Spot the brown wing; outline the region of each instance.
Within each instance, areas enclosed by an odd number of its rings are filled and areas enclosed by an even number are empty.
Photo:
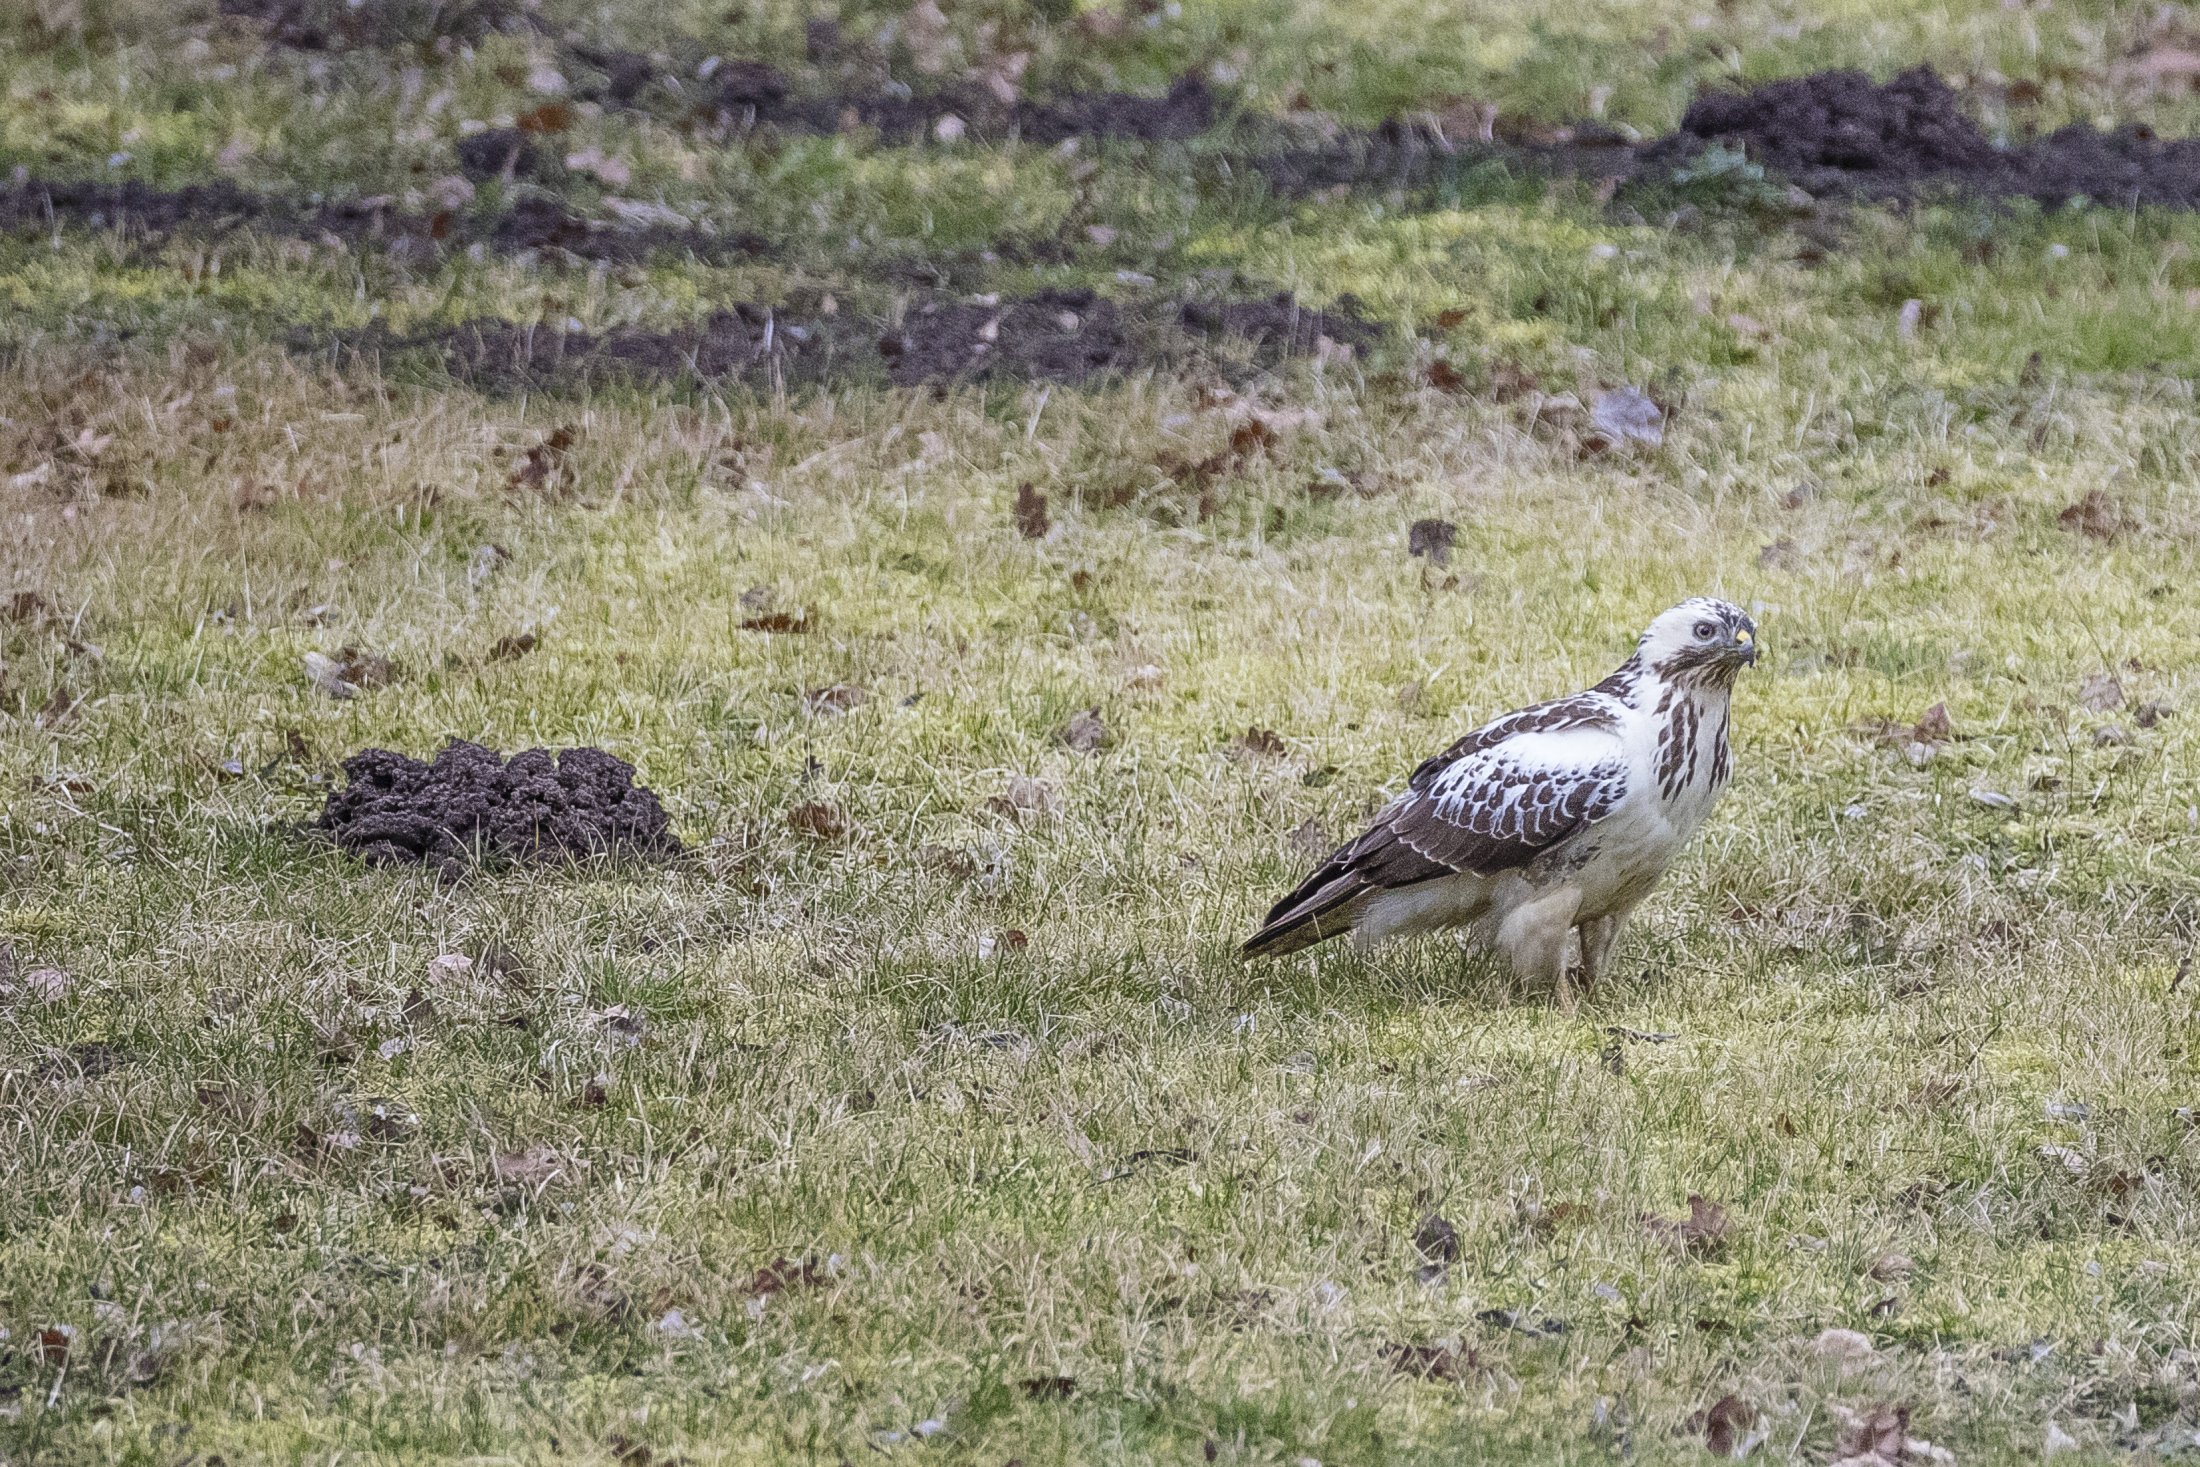
[[[1608,706],[1586,695],[1521,711],[1473,733],[1415,771],[1407,792],[1382,811],[1365,833],[1333,854],[1271,909],[1261,929],[1243,945],[1245,956],[1279,956],[1348,930],[1361,898],[1459,874],[1492,875],[1522,866],[1610,812],[1626,794],[1627,772]]]

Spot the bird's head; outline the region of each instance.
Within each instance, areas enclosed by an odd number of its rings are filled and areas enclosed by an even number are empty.
[[[1658,615],[1639,641],[1639,657],[1660,679],[1671,682],[1730,685],[1742,667],[1756,663],[1759,653],[1754,622],[1741,608],[1720,599],[1697,597],[1683,602]]]

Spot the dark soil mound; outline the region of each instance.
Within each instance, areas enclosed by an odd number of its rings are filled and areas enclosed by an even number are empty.
[[[420,353],[436,357],[453,378],[494,393],[618,382],[713,381],[762,374],[776,366],[784,376],[813,376],[812,359],[824,357],[826,343],[810,325],[781,319],[770,307],[745,302],[710,315],[695,326],[665,331],[628,327],[602,333],[555,330],[490,319],[401,336],[384,333],[357,333],[339,342],[342,356]]]
[[[1775,168],[1808,190],[1904,191],[1929,178],[1998,171],[2004,160],[1977,125],[1961,111],[1954,92],[1930,69],[1917,66],[1881,86],[1859,71],[1832,71],[1769,83],[1746,92],[1711,93],[1698,98],[1685,113],[1680,132],[1691,137],[1740,144],[1758,162]]]
[[[899,328],[880,337],[876,348],[887,361],[890,379],[899,385],[952,380],[979,381],[1002,376],[1073,383],[1128,366],[1133,356],[1120,307],[1088,290],[1049,290],[994,305],[938,301],[910,310]]]
[[[72,180],[50,181],[33,179],[0,188],[0,230],[43,230],[65,223],[144,234],[167,234],[195,225],[215,229],[265,221],[272,210],[268,199],[224,182],[167,190],[136,181],[114,183]]]
[[[735,380],[781,385],[882,379],[900,386],[1026,380],[1077,384],[1111,373],[1180,361],[1201,337],[1233,337],[1251,345],[1253,359],[1265,365],[1339,346],[1362,349],[1381,340],[1388,325],[1362,316],[1349,295],[1324,311],[1301,305],[1288,292],[1250,301],[1126,306],[1085,289],[1051,289],[992,302],[934,295],[911,303],[896,326],[850,312],[828,317],[795,315],[762,303],[742,302],[688,326],[660,330],[629,326],[595,334],[485,318],[403,335],[377,330],[348,333],[334,342],[339,358],[430,356],[455,380],[489,392],[571,389],[618,382],[715,384]],[[301,350],[327,349],[328,339],[302,332],[292,343]]]
[[[722,234],[671,225],[617,225],[581,216],[554,199],[533,195],[517,201],[485,226],[466,231],[469,238],[482,238],[496,250],[506,253],[553,248],[587,259],[615,263],[636,263],[660,254],[688,254],[709,263],[733,257],[768,255],[773,247],[767,239],[751,233]]]
[[[341,847],[374,864],[429,864],[454,869],[466,858],[547,862],[620,855],[657,861],[678,855],[682,849],[655,794],[635,784],[632,766],[598,749],[528,750],[509,759],[479,745],[454,739],[428,765],[389,750],[367,749],[343,761],[348,786],[331,794],[314,828]]]
[[[1386,327],[1359,314],[1357,297],[1346,294],[1325,310],[1303,306],[1287,291],[1262,300],[1215,303],[1186,303],[1179,314],[1186,330],[1207,335],[1230,335],[1249,340],[1268,358],[1318,353],[1324,341],[1361,350],[1381,339]]]
[[[1770,83],[1748,91],[1703,95],[1690,107],[1672,144],[1729,143],[1816,195],[1895,198],[1950,191],[1983,198],[2029,198],[2051,207],[2083,196],[2118,207],[2149,205],[2182,209],[2200,208],[2200,140],[2161,140],[2145,129],[2101,130],[2075,125],[2025,144],[1999,149],[1961,109],[1955,94],[1932,70],[1918,66],[1881,85],[1858,71],[1834,71]]]

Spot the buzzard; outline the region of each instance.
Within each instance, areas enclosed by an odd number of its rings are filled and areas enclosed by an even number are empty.
[[[1363,948],[1391,937],[1471,925],[1479,942],[1505,953],[1522,979],[1546,987],[1570,1010],[1569,936],[1579,928],[1581,987],[1592,991],[1627,915],[1645,898],[1714,805],[1730,776],[1729,703],[1734,680],[1758,655],[1754,623],[1741,609],[1724,601],[1696,597],[1654,619],[1628,660],[1592,689],[1507,714],[1473,731],[1414,770],[1407,790],[1380,812],[1366,832],[1334,853],[1276,905],[1242,951],[1248,957],[1282,956],[1349,931]]]

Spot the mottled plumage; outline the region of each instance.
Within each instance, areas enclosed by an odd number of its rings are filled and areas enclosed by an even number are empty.
[[[1507,953],[1523,976],[1545,982],[1568,1003],[1567,938],[1580,928],[1583,983],[1593,985],[1626,914],[1645,897],[1711,808],[1730,776],[1729,697],[1734,678],[1757,654],[1751,619],[1729,603],[1701,598],[1674,607],[1654,621],[1627,662],[1589,691],[1524,708],[1476,729],[1414,771],[1407,790],[1376,816],[1367,832],[1334,853],[1271,910],[1261,930],[1243,946],[1247,956],[1279,956],[1349,931],[1362,943],[1472,923],[1482,941]]]

